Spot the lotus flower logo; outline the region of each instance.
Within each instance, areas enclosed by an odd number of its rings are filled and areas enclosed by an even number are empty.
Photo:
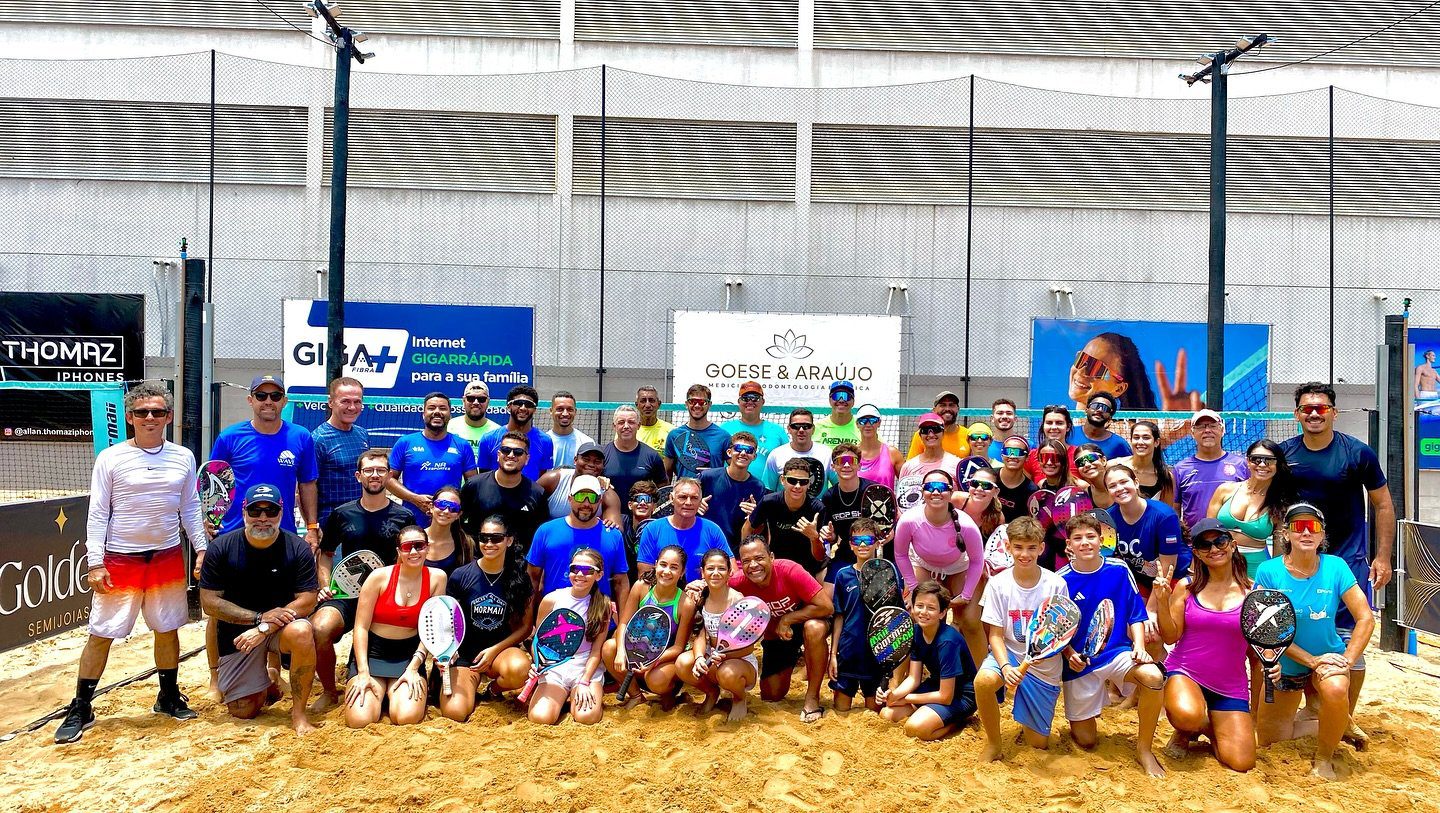
[[[803,334],[797,336],[793,330],[788,330],[782,335],[776,333],[773,337],[775,343],[764,351],[774,359],[792,358],[797,359],[805,359],[811,356],[814,351],[807,344],[807,336]]]

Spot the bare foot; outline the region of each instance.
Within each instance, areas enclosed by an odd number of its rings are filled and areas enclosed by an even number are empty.
[[[212,700],[217,703],[223,702],[223,696],[219,686],[219,676],[218,669],[210,669],[210,679],[209,692]]]
[[[719,699],[719,690],[712,692],[707,690],[702,704],[695,712],[697,716],[703,716],[713,711]]]
[[[338,704],[338,693],[330,693],[322,691],[317,696],[311,704],[309,708],[309,713],[321,715]]]
[[[626,709],[632,709],[638,705],[649,702],[644,693],[640,691],[637,691],[628,697],[623,706]]]
[[[1316,760],[1309,775],[1318,777],[1328,781],[1336,781],[1338,777],[1332,761],[1328,760],[1320,761]]]
[[[662,711],[671,711],[677,704],[686,697],[682,694],[676,694],[668,691],[661,693],[658,697],[658,703]]]
[[[980,753],[979,761],[984,762],[1001,761],[1003,758],[1003,753],[1001,748],[998,744],[994,744],[987,742]]]
[[[1138,691],[1128,696],[1121,699],[1118,704],[1117,708],[1122,711],[1135,708],[1138,704]]]
[[[1161,778],[1165,776],[1166,772],[1152,752],[1148,750],[1141,752],[1137,752],[1137,761],[1150,777]]]
[[[742,697],[733,700],[727,717],[727,722],[738,722],[742,720],[746,717],[748,712],[746,699]]]
[[[302,736],[317,730],[317,727],[311,723],[303,713],[298,715],[292,714],[292,728],[296,731],[297,735]]]
[[[1189,747],[1191,741],[1189,737],[1177,731],[1172,737],[1163,750],[1163,752],[1169,759],[1176,760],[1180,760],[1184,758],[1188,755]]]
[[[1364,751],[1368,747],[1369,741],[1369,735],[1357,725],[1352,718],[1349,728],[1342,736],[1342,741],[1349,743],[1358,751]]]
[[[267,689],[263,705],[267,706],[279,702],[283,697],[283,693],[280,687],[273,682]]]

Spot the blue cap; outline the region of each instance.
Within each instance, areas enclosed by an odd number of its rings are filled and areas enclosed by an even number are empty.
[[[268,383],[276,385],[282,393],[285,391],[285,386],[282,378],[274,375],[265,374],[255,376],[252,380],[250,385],[249,392],[253,394],[257,390],[263,385]]]
[[[840,390],[847,390],[853,394],[855,393],[855,386],[850,380],[839,380],[834,382],[830,385],[829,392],[832,394]]]
[[[268,502],[283,507],[283,502],[277,488],[271,485],[262,483],[251,486],[245,493],[244,504],[250,505],[262,502]]]

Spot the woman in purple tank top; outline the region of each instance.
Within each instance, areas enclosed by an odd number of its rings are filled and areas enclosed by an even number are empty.
[[[1247,645],[1241,632],[1239,616],[1243,601],[1251,586],[1244,559],[1227,531],[1210,518],[1192,528],[1193,577],[1181,580],[1172,593],[1173,566],[1166,567],[1155,581],[1151,599],[1164,643],[1175,645],[1166,661],[1165,711],[1176,732],[1165,752],[1170,759],[1183,758],[1196,735],[1204,734],[1210,739],[1219,762],[1235,771],[1248,771],[1255,766],[1255,737],[1247,669]]]

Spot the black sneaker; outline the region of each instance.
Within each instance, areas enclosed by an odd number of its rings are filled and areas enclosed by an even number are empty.
[[[170,716],[180,720],[187,720],[194,719],[199,715],[187,705],[188,697],[178,692],[172,695],[162,692],[157,696],[157,700],[152,709],[153,712]]]
[[[75,698],[73,699],[61,724],[56,731],[55,740],[57,744],[71,743],[79,740],[83,736],[83,732],[95,725],[96,719],[90,703]]]

